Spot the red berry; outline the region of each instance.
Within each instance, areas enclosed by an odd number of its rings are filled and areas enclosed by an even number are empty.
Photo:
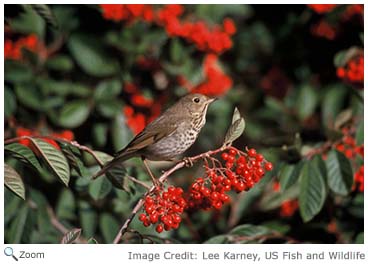
[[[237,161],[237,163],[241,163],[245,164],[246,162],[246,158],[244,156],[240,156]]]
[[[139,215],[139,220],[143,222],[145,221],[147,217],[146,216],[146,215],[142,213],[142,214]]]
[[[231,156],[235,156],[237,153],[234,149],[230,149],[229,152],[230,157]]]
[[[181,221],[181,217],[178,215],[173,215],[173,219],[174,223],[180,223]]]
[[[158,222],[158,214],[156,213],[154,213],[150,215],[150,220],[152,224],[154,224]]]
[[[264,174],[265,173],[263,169],[262,168],[258,168],[256,171],[256,175],[259,177],[262,177]]]
[[[211,199],[215,201],[219,199],[219,193],[217,192],[213,192],[211,195]]]
[[[161,233],[163,232],[163,228],[162,224],[160,224],[156,226],[156,232]]]
[[[251,157],[255,157],[257,154],[256,150],[252,148],[253,149],[249,149],[248,151],[248,155]]]
[[[222,159],[226,161],[228,159],[229,155],[226,153],[222,153],[222,156],[221,154]]]
[[[256,156],[256,160],[259,161],[263,161],[264,159],[263,155],[261,154],[257,154]]]
[[[271,162],[267,162],[266,164],[265,162],[265,170],[270,171],[273,169],[273,164]]]
[[[228,162],[225,164],[226,168],[232,168],[233,167],[233,163]]]
[[[234,163],[235,159],[235,157],[231,155],[229,155],[227,161],[229,163]]]

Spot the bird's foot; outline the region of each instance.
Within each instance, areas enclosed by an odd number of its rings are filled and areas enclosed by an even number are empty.
[[[160,190],[163,188],[163,183],[156,179],[152,179],[153,185],[155,186],[155,190],[159,191]]]
[[[186,167],[192,167],[193,165],[194,164],[192,159],[188,157],[185,157],[183,160],[185,164]]]

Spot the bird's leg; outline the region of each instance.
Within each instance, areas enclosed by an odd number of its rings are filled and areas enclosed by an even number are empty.
[[[185,161],[185,166],[188,167],[192,167],[193,166],[193,162],[191,158],[187,157],[186,157],[184,158],[183,159],[184,163]]]
[[[151,178],[152,181],[156,188],[158,188],[162,185],[161,184],[155,177],[150,169],[146,160],[143,156],[142,159],[142,160],[145,167],[148,173]]]

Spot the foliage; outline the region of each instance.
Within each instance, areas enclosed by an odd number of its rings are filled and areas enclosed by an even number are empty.
[[[186,218],[177,229],[164,232],[143,226],[138,217],[132,219],[124,242],[227,243],[287,243],[302,242],[325,243],[362,243],[363,233],[364,152],[363,103],[364,64],[363,53],[363,5],[184,5],[5,5],[4,79],[5,127],[5,210],[5,243],[111,243],[139,200],[147,190],[143,187],[152,184],[139,159],[131,159],[98,179],[92,181],[91,176],[147,124],[184,94],[196,92],[221,98],[210,106],[206,124],[196,142],[186,155],[196,155],[221,146],[252,146],[273,164],[261,166],[272,170],[247,191],[243,184],[229,193],[216,209],[191,211],[180,218]],[[181,169],[168,179],[171,185],[187,190],[203,176],[207,176],[206,165],[197,162],[194,167]],[[151,166],[157,174],[171,165],[156,163]],[[237,175],[248,176],[240,162],[233,168]],[[248,157],[256,157],[253,149],[247,149]]]

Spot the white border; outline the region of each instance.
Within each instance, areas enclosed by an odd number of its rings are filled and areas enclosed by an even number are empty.
[[[252,253],[258,253],[262,256],[265,251],[277,251],[281,254],[283,251],[300,252],[304,253],[309,252],[334,251],[357,251],[364,252],[367,260],[363,261],[352,260],[348,261],[344,260],[334,261],[334,264],[367,264],[368,256],[368,238],[366,234],[364,240],[365,244],[357,245],[326,244],[322,245],[275,245],[271,244],[263,245],[195,245],[191,244],[183,245],[74,245],[11,245],[14,249],[14,254],[19,256],[19,251],[23,250],[30,252],[45,252],[45,259],[34,259],[20,260],[19,264],[64,264],[102,264],[108,262],[120,264],[171,264],[174,262],[177,264],[190,264],[194,263],[209,264],[213,265],[226,263],[229,264],[255,264],[255,262],[244,260],[230,261],[232,260],[171,260],[161,259],[153,262],[138,260],[133,261],[128,259],[127,253],[130,251],[144,253],[148,251],[153,253],[156,252],[162,256],[165,252],[181,253],[187,251],[194,252],[201,256],[202,252],[211,253],[221,253],[225,251]],[[7,257],[2,253],[4,248],[4,206],[2,202],[0,209],[0,229],[1,233],[0,264],[18,264],[11,257]],[[266,264],[270,263],[275,264],[325,264],[331,260],[316,260],[312,261],[302,260],[280,260],[267,262],[264,260],[257,264]],[[312,1],[312,3],[320,2],[334,4],[361,4],[365,1],[346,1],[338,0],[336,1]],[[208,4],[208,1],[173,1],[161,0],[159,4],[176,3],[183,3],[188,4],[199,3]],[[64,1],[45,1],[49,4],[63,3],[64,4],[75,4],[75,1],[66,0]],[[306,4],[306,1],[292,1],[280,1],[277,3],[288,4]],[[18,4],[45,3],[42,1],[17,1]],[[100,3],[103,1],[77,1],[82,4],[91,3]],[[4,153],[1,149],[1,166],[3,169],[4,163]],[[4,98],[2,92],[1,97],[1,107],[4,111]],[[263,1],[261,0],[256,3],[263,4],[269,4],[273,2],[269,1]],[[0,188],[0,197],[4,199],[4,188]],[[155,1],[138,1],[133,3],[155,3]],[[246,3],[243,1],[226,1],[227,4],[232,3]],[[119,1],[111,0],[106,3],[122,3],[126,1]],[[1,35],[1,45],[3,50],[4,42],[4,34]],[[1,52],[1,66],[4,67],[4,56]],[[4,5],[1,5],[1,14],[4,19]],[[14,1],[4,1],[5,4],[14,4]],[[364,219],[364,227],[367,228],[367,218]],[[1,138],[4,139],[4,130],[1,130]],[[3,182],[3,178],[0,178],[1,187],[4,187]],[[1,121],[4,125],[4,116],[1,114]],[[367,202],[364,206],[365,213],[367,213]],[[365,29],[367,25],[366,15],[364,21]],[[220,4],[225,2],[217,1],[210,2]],[[4,33],[4,24],[1,24],[2,33]],[[367,35],[365,34],[364,40],[367,44]],[[364,196],[365,203],[367,200],[367,193]],[[367,76],[367,67],[365,67],[365,76]],[[367,118],[367,110],[365,109],[364,114]],[[365,187],[366,191],[368,185],[366,180]],[[365,80],[365,88],[367,83],[367,77]],[[366,132],[367,122],[364,127]],[[367,55],[365,55],[365,61],[367,61]],[[134,1],[129,1],[126,3],[131,3]],[[366,146],[366,138],[364,142]]]

